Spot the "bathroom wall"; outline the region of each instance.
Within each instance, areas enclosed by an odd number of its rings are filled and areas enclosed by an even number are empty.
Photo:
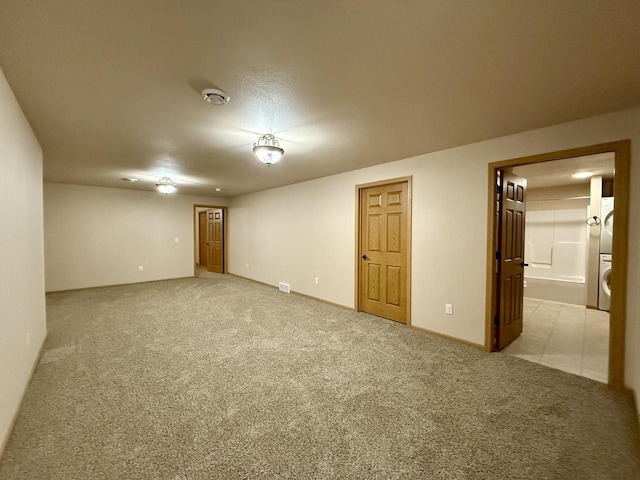
[[[587,296],[586,305],[591,308],[597,308],[598,304],[599,280],[599,258],[600,226],[591,226],[588,231],[589,242],[587,264]],[[590,203],[588,216],[594,216],[601,217],[602,188],[603,184],[601,176],[593,176],[590,182]]]
[[[529,264],[525,269],[525,296],[529,297],[580,305],[585,305],[587,300],[587,291],[586,276],[587,272],[588,228],[586,222],[589,199],[580,197],[588,197],[589,191],[588,184],[577,186],[529,189],[528,193],[525,229],[525,262]]]

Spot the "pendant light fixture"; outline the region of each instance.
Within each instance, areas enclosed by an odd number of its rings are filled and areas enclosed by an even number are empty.
[[[589,178],[593,176],[593,172],[589,171],[579,171],[581,172],[576,172],[572,174],[572,178],[577,179],[585,179]]]
[[[177,190],[177,186],[175,182],[171,178],[167,177],[162,177],[156,182],[156,186],[159,192],[165,194],[169,194],[173,193]]]
[[[276,138],[270,134],[266,134],[259,137],[258,141],[254,143],[253,150],[254,153],[258,159],[260,161],[266,165],[269,166],[278,162],[284,154],[284,150],[280,147]]]

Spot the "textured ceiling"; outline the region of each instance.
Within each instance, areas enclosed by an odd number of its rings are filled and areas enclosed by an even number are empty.
[[[549,187],[580,184],[588,184],[591,182],[590,178],[582,179],[573,178],[572,174],[578,172],[590,172],[595,176],[601,176],[605,178],[613,178],[615,171],[615,156],[613,152],[575,157],[559,160],[513,167],[512,171],[515,175],[526,178],[528,187],[533,188]]]
[[[640,1],[540,0],[533,2],[505,0],[478,1],[410,0],[397,1],[339,0],[197,1],[141,0],[1,0],[0,5],[0,65],[43,146],[45,180],[150,190],[158,176],[174,176],[182,193],[213,195],[216,186],[229,196],[279,186],[633,106],[640,105]],[[258,163],[250,149],[261,133],[275,133],[286,152],[281,163],[268,168]],[[225,107],[214,107],[203,102],[198,92],[206,87],[223,88],[232,98]],[[142,180],[133,186],[119,180],[130,175]]]

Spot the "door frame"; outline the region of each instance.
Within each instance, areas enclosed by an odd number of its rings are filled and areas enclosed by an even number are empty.
[[[226,206],[195,204],[194,203],[192,217],[193,217],[194,253],[193,257],[194,263],[194,277],[196,276],[198,264],[195,259],[196,245],[199,242],[197,226],[198,218],[198,208],[214,208],[223,210],[223,226],[224,264],[223,273],[228,274],[228,207]]]
[[[411,263],[412,221],[412,176],[400,177],[355,185],[355,253],[355,290],[354,294],[355,298],[354,303],[356,312],[362,312],[360,302],[360,279],[362,262],[360,260],[362,253],[360,249],[361,243],[361,191],[367,188],[407,182],[407,253],[406,284],[406,326],[411,327]]]
[[[494,301],[498,286],[495,280],[496,217],[495,212],[495,176],[497,171],[504,168],[538,163],[594,154],[613,152],[615,159],[614,187],[616,202],[616,210],[614,218],[613,254],[616,264],[611,277],[612,291],[610,319],[608,377],[608,386],[619,391],[624,389],[625,341],[628,258],[628,230],[630,183],[630,155],[631,143],[629,139],[613,142],[523,157],[490,163],[488,167],[487,247],[486,266],[486,286],[485,347],[487,351],[496,351],[494,343],[496,328],[493,321],[495,306]]]

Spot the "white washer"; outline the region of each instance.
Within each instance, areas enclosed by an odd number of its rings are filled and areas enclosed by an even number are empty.
[[[610,277],[612,265],[612,255],[608,254],[600,254],[599,282],[598,310],[610,311],[611,294],[610,281]]]
[[[611,254],[612,252],[613,231],[614,209],[614,197],[603,197],[601,207],[600,254]]]

